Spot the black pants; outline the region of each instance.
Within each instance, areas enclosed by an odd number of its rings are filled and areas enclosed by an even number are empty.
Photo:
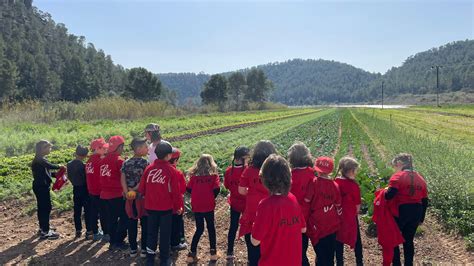
[[[90,223],[91,219],[90,218],[90,204],[88,191],[86,186],[74,186],[73,189],[74,214],[74,219],[75,227],[76,231],[82,231],[82,223],[81,219],[82,215],[82,212],[84,212],[84,219],[86,227],[86,231],[92,231]]]
[[[125,200],[121,197],[117,198],[111,199],[106,200],[107,204],[107,210],[108,226],[110,237],[110,244],[119,244],[123,242],[127,235],[128,220],[129,219],[125,211]]]
[[[138,224],[138,219],[133,219],[129,218],[128,225],[128,240],[130,245],[130,249],[133,250],[137,250],[137,246]],[[140,220],[141,232],[141,246],[142,250],[144,250],[146,246],[147,242],[147,216],[144,216],[139,219]]]
[[[309,260],[307,256],[307,251],[309,244],[309,240],[308,236],[304,233],[302,235],[302,265],[304,266],[308,266],[310,265]]]
[[[160,233],[160,241],[159,245],[160,255],[160,265],[166,265],[169,263],[170,251],[170,241],[172,222],[172,210],[163,211],[159,211],[147,210],[148,214],[147,220],[147,232],[148,230],[147,238],[147,265],[153,265],[156,252],[157,245],[158,239],[158,230]]]
[[[260,252],[260,245],[258,246],[254,246],[251,242],[251,234],[246,234],[245,236],[245,240],[247,248],[248,254],[248,265],[251,266],[258,266],[258,262],[260,258],[261,253]]]
[[[171,246],[176,246],[180,244],[185,242],[184,229],[184,224],[183,215],[173,214],[172,217],[172,221],[171,240]]]
[[[94,234],[98,234],[98,221],[100,218],[100,222],[101,228],[104,234],[109,234],[107,220],[107,215],[106,206],[107,204],[105,200],[101,200],[99,195],[89,195],[89,201],[90,213],[89,217],[90,221],[89,223]]]
[[[404,265],[410,266],[413,265],[414,253],[414,244],[413,242],[416,230],[422,218],[423,212],[423,208],[421,204],[404,204],[399,206],[399,217],[395,219],[400,230],[405,240],[403,244],[404,254]],[[399,247],[395,247],[394,251],[393,266],[401,265],[401,264]]]
[[[227,254],[229,255],[234,253],[234,244],[236,237],[237,232],[239,225],[239,221],[241,214],[241,213],[231,208],[230,211],[230,223],[228,235],[228,243]]]
[[[50,220],[50,215],[52,208],[50,194],[50,187],[48,186],[33,186],[33,190],[37,200],[37,214],[39,225],[40,228],[42,232],[47,232],[51,229],[49,224]]]
[[[314,247],[314,249],[316,253],[317,258],[316,263],[317,266],[333,266],[334,264],[335,249],[336,241],[336,234],[334,233],[323,238],[319,239],[319,241]]]
[[[191,252],[195,253],[197,250],[197,246],[200,239],[204,231],[204,222],[205,220],[208,232],[210,244],[210,249],[212,250],[216,250],[216,235],[214,215],[214,211],[210,211],[212,212],[200,213],[198,212],[194,213],[196,225],[196,230],[192,240],[191,247]]]
[[[360,231],[359,222],[357,217],[356,216],[357,222],[357,239],[355,245],[354,251],[356,260],[356,265],[363,265],[363,258],[362,245]],[[336,241],[336,262],[337,266],[341,266],[344,265],[344,245],[342,242]]]

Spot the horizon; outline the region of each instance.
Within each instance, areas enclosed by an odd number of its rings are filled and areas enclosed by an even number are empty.
[[[50,13],[55,22],[65,24],[69,33],[79,36],[85,36],[87,42],[111,56],[115,63],[127,68],[144,67],[156,74],[179,73],[213,74],[234,71],[272,63],[283,63],[293,59],[334,61],[350,65],[368,72],[384,74],[393,67],[399,67],[409,56],[456,41],[474,40],[474,4],[470,1],[438,1],[434,3],[427,1],[403,2],[338,1],[296,2],[249,1],[239,2],[230,1],[218,2],[193,1],[189,2],[143,1],[125,1],[121,0],[101,1],[79,0],[64,2],[57,0],[35,0],[32,4],[42,11]]]

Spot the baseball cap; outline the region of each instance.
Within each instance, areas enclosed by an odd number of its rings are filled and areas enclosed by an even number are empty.
[[[156,154],[158,158],[163,158],[167,155],[172,153],[177,150],[176,149],[172,147],[172,145],[167,141],[162,140],[156,147],[155,150],[155,154]]]
[[[105,138],[100,138],[92,141],[90,145],[91,150],[96,150],[103,147],[107,149],[109,146],[109,144],[103,139]]]
[[[175,148],[173,149],[175,150],[173,150],[171,159],[176,159],[180,158],[181,153],[179,149]]]
[[[80,145],[79,144],[76,148],[75,154],[79,156],[87,156],[87,155],[89,151],[87,147]]]
[[[109,142],[109,151],[113,152],[116,151],[119,146],[125,143],[125,139],[121,136],[118,135],[110,137],[108,144]]]
[[[147,132],[156,131],[160,131],[160,126],[158,124],[154,123],[152,123],[148,124],[145,128],[146,133]]]
[[[334,167],[334,161],[332,158],[328,157],[318,157],[315,162],[315,164],[314,168],[317,172],[325,174],[329,174],[333,171]]]

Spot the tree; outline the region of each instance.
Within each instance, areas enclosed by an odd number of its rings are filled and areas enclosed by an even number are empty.
[[[128,72],[128,76],[127,83],[125,89],[125,96],[145,101],[151,100],[155,100],[159,99],[162,89],[162,85],[159,79],[155,75],[144,68],[138,67],[140,68],[133,68]]]
[[[245,95],[245,99],[261,103],[265,101],[268,93],[273,86],[271,82],[268,81],[262,69],[252,68],[247,75],[247,85],[248,87]]]
[[[219,74],[216,74],[211,76],[209,81],[205,83],[201,92],[200,95],[204,104],[217,104],[220,110],[222,111],[227,100],[228,87],[228,83],[225,77]]]
[[[63,82],[61,88],[61,98],[64,100],[78,102],[87,99],[91,98],[90,96],[91,92],[90,92],[85,71],[85,64],[78,56],[74,56],[66,63],[62,77]]]
[[[242,97],[244,93],[247,89],[247,86],[245,76],[240,72],[235,72],[228,77],[229,92],[229,96],[235,103],[235,110],[240,110],[241,106]]]
[[[16,93],[17,87],[18,77],[19,77],[17,69],[14,63],[7,59],[3,59],[0,63],[0,96],[3,100],[7,99],[11,97]]]

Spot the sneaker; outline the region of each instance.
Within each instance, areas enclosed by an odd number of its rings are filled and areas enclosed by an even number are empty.
[[[189,264],[197,263],[199,259],[196,254],[197,253],[189,252],[187,256],[186,262]]]
[[[210,252],[210,256],[211,254],[210,260],[211,262],[215,262],[219,259],[219,255],[218,255],[216,250],[215,249],[211,249]]]
[[[99,233],[93,234],[93,241],[97,241],[101,240],[104,236],[101,232],[97,232]]]
[[[131,258],[135,258],[136,257],[138,253],[137,254],[137,250],[130,250],[130,256]]]
[[[41,236],[42,232],[42,230],[40,229],[38,229],[37,234],[39,236]],[[56,228],[52,227],[50,227],[50,230],[55,231],[56,231]]]
[[[142,258],[146,258],[147,257],[147,253],[146,249],[142,249],[140,253],[140,257]]]
[[[75,238],[77,238],[81,237],[82,233],[81,231],[76,231],[75,236]]]
[[[47,232],[41,232],[40,239],[45,239],[54,240],[58,239],[60,235],[54,231],[53,230],[49,230],[49,232],[45,233]]]
[[[93,239],[94,233],[91,231],[86,231],[85,238],[86,240],[90,240]]]
[[[102,241],[107,242],[111,241],[110,240],[110,235],[108,234],[104,234],[102,238]]]

